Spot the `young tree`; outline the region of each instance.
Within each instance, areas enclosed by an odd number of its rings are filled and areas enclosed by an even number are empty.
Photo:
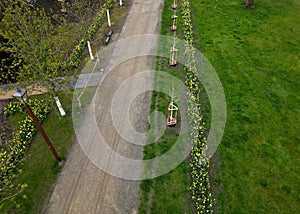
[[[46,15],[45,11],[36,7],[30,7],[23,1],[4,0],[6,1],[1,2],[1,7],[4,8],[3,17],[0,26],[0,36],[6,39],[10,47],[10,51],[14,53],[16,58],[22,59],[22,67],[18,69],[17,83],[22,86],[32,84],[39,84],[46,88],[50,91],[54,92],[53,83],[52,85],[51,80],[64,75],[63,71],[59,69],[62,63],[66,60],[67,54],[63,49],[64,46],[63,41],[59,37],[62,30],[62,26],[54,26],[51,22],[50,18]]]

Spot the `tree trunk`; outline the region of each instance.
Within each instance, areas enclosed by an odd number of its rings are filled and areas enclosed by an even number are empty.
[[[249,8],[255,8],[254,4],[254,0],[246,0],[246,5],[245,6]]]

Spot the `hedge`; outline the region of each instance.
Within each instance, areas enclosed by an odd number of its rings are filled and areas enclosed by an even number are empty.
[[[197,213],[213,213],[213,199],[211,194],[209,177],[208,173],[209,161],[205,154],[206,146],[205,129],[200,106],[200,94],[199,81],[196,75],[197,70],[195,54],[195,50],[193,46],[193,35],[189,1],[187,0],[182,0],[181,7],[181,15],[183,24],[183,28],[185,44],[185,50],[184,54],[185,58],[185,64],[186,80],[185,82],[189,89],[187,96],[188,97],[187,101],[189,122],[191,126],[191,132],[190,137],[193,147],[191,152],[190,171],[192,180],[190,188],[192,194],[192,198],[195,203]]]

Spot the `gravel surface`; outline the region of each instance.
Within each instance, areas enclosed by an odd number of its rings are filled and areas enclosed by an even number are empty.
[[[140,192],[140,181],[132,181],[119,178],[110,175],[95,166],[86,156],[82,150],[78,142],[75,142],[69,154],[65,165],[54,188],[53,192],[44,209],[43,213],[109,213],[137,213],[139,204]],[[132,159],[142,159],[143,155],[143,147],[127,143],[116,131],[110,117],[110,113],[107,109],[111,109],[111,101],[115,91],[124,80],[136,73],[154,68],[155,64],[152,57],[145,56],[136,58],[120,64],[111,71],[104,83],[99,87],[100,91],[96,94],[97,108],[95,115],[99,130],[108,141],[111,148],[121,154]],[[119,39],[136,35],[151,34],[157,34],[159,33],[163,0],[134,0],[121,32],[118,36]],[[130,106],[130,121],[137,131],[143,132],[147,127],[151,101],[151,93],[144,93],[135,98],[133,102],[127,103],[130,99],[132,102],[131,92],[139,89],[137,85],[132,84],[127,87],[121,102],[124,102],[118,107],[123,111],[127,111],[127,107]],[[149,46],[149,41],[136,41],[132,40],[131,43],[127,44],[127,48]],[[153,77],[151,76],[142,80],[141,85],[146,84],[153,84]],[[117,49],[112,55],[112,59],[121,54],[126,54],[126,50],[121,50]],[[126,129],[126,125],[120,119],[119,127]],[[123,168],[124,173],[131,173],[125,168]],[[155,44],[150,44],[151,48],[155,48]],[[90,145],[90,150],[94,145]],[[90,139],[95,136],[89,136]]]

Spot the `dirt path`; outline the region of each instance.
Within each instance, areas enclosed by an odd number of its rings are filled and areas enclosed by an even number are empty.
[[[44,213],[105,213],[137,213],[138,211],[140,192],[139,188],[140,182],[121,179],[110,175],[95,166],[86,156],[76,141],[70,153],[47,205],[45,206]],[[151,58],[143,57],[139,57],[123,63],[114,68],[110,73],[104,84],[100,86],[99,91],[95,97],[97,108],[95,115],[99,131],[102,132],[105,139],[110,139],[109,146],[114,150],[123,155],[133,159],[141,159],[143,156],[143,147],[127,143],[116,131],[110,117],[111,102],[115,91],[124,80],[136,73],[154,68],[154,64]],[[163,3],[163,0],[134,0],[119,38],[125,38],[130,36],[146,34],[158,34]],[[128,100],[132,100],[132,91],[137,90],[139,86],[134,84],[129,84],[124,92],[124,95],[120,101],[121,105],[117,108],[123,112],[127,111],[127,107],[130,106],[130,120],[134,127],[139,131],[145,131],[147,124],[151,101],[151,93],[145,93],[135,99],[133,103],[128,103]],[[127,48],[148,46],[147,41],[133,40],[127,45]],[[140,85],[147,84],[153,84],[153,76],[143,79]],[[127,50],[123,48],[122,50],[116,50],[116,53],[112,53],[112,58],[121,54],[126,54]],[[118,125],[121,129],[127,130],[122,119]],[[130,166],[121,170],[125,173],[130,173]],[[89,138],[94,138],[94,136],[89,136]],[[93,149],[92,144],[89,149]]]

